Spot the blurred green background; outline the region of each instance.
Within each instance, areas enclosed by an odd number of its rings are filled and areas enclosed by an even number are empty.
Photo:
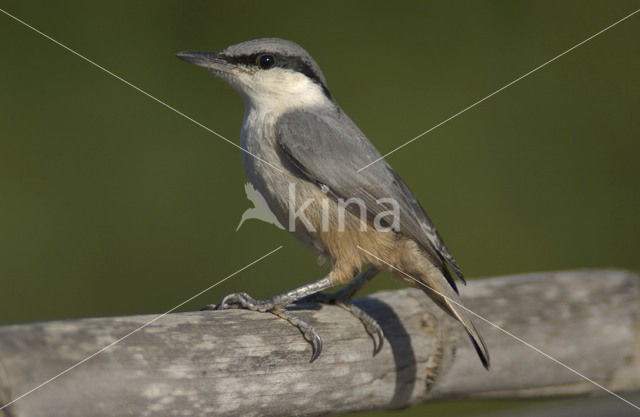
[[[244,290],[263,299],[320,277],[328,269],[285,232],[253,219],[234,232],[244,210],[251,207],[244,194],[245,178],[237,149],[4,15],[0,18],[0,324],[80,317],[163,312],[280,245],[285,248],[183,307],[192,311],[230,292]],[[231,44],[256,37],[275,36],[294,40],[307,49],[321,66],[335,99],[384,154],[637,9],[638,1],[562,2],[265,2],[157,1],[2,1],[0,7],[237,143],[243,111],[241,99],[230,87],[204,70],[175,59],[174,52],[186,49],[220,50]],[[423,203],[468,277],[477,277],[586,267],[640,269],[639,117],[640,101],[640,15],[636,15],[387,158]],[[428,404],[388,415],[470,415],[498,408],[525,407],[531,402],[465,402]],[[367,291],[397,287],[391,279],[377,279]]]

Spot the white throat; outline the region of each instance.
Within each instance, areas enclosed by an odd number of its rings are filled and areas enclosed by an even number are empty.
[[[268,71],[259,71],[255,73],[241,73],[232,83],[242,96],[245,104],[245,114],[255,111],[261,114],[269,114],[277,116],[292,110],[300,110],[321,107],[333,107],[334,103],[328,98],[320,85],[299,72],[286,69],[276,68]]]

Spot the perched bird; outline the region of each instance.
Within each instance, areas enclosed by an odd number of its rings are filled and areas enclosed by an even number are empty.
[[[368,314],[349,302],[354,293],[381,270],[391,270],[394,278],[407,285],[421,289],[438,305],[462,324],[469,335],[483,365],[489,368],[489,354],[467,311],[462,306],[451,270],[464,282],[463,274],[415,196],[387,163],[366,137],[341,109],[333,98],[320,68],[306,51],[295,42],[274,38],[263,38],[244,42],[230,46],[219,53],[196,51],[178,52],[177,57],[211,71],[234,87],[242,97],[245,110],[241,133],[242,158],[247,177],[282,225],[307,247],[332,263],[332,270],[324,278],[264,301],[254,299],[246,293],[230,294],[210,309],[240,308],[272,313],[287,320],[300,329],[313,348],[312,361],[321,353],[322,340],[312,327],[286,310],[286,306],[316,293],[316,300],[337,302],[358,317],[374,340],[374,353],[380,349],[383,341],[381,328]],[[334,295],[318,294],[325,289],[352,282]],[[356,280],[356,275],[367,265],[372,265]]]

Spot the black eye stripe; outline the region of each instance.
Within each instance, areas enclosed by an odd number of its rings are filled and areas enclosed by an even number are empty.
[[[265,51],[248,55],[231,56],[229,55],[220,55],[223,59],[232,64],[249,66],[260,67],[259,58],[265,55],[272,56],[275,60],[273,68],[277,67],[289,69],[302,73],[322,87],[325,94],[328,98],[333,99],[328,89],[321,79],[319,75],[315,73],[310,65],[298,57],[284,55]]]

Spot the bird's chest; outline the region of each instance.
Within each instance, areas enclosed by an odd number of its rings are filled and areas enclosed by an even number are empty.
[[[287,168],[278,151],[275,135],[275,127],[276,119],[273,115],[256,112],[250,112],[244,119],[241,135],[241,145],[247,151],[242,154],[243,165],[248,179],[259,193],[263,196],[274,213],[282,223],[278,212],[285,209],[287,184],[294,180],[293,176]]]
[[[321,219],[313,217],[322,203],[318,199],[323,196],[316,185],[300,176],[279,149],[276,141],[275,132],[276,116],[254,112],[245,116],[241,136],[241,144],[246,151],[242,156],[244,168],[248,179],[256,190],[263,196],[269,207],[280,223],[303,243],[318,253],[325,250],[306,228],[298,224],[293,227],[290,221],[292,214],[296,212],[297,208],[307,204],[310,222],[314,224]],[[311,200],[310,204],[305,202]]]

